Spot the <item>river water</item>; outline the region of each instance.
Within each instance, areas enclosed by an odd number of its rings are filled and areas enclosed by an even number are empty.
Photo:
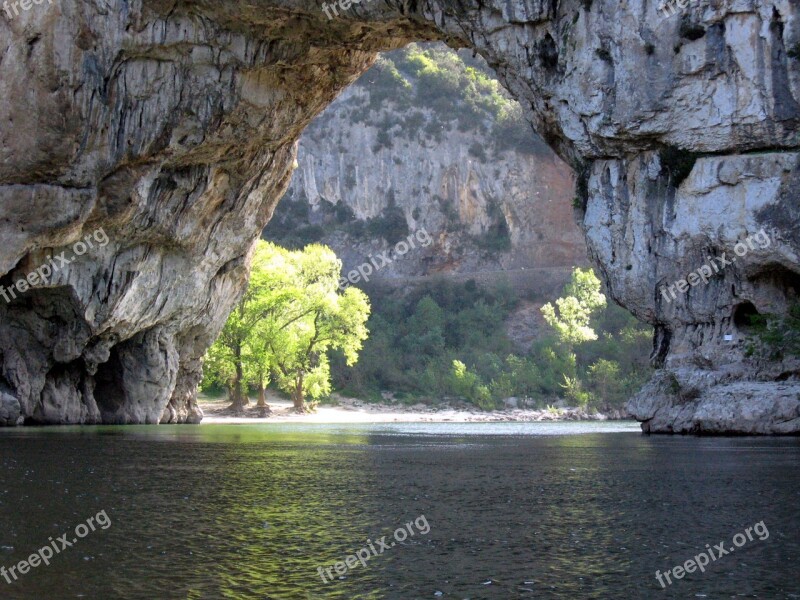
[[[9,569],[52,542],[59,551],[48,562],[0,580],[0,598],[178,599],[328,599],[689,598],[800,598],[800,439],[644,437],[632,423],[445,424],[369,425],[229,425],[51,428],[0,430],[0,566]],[[721,543],[732,549],[735,535],[740,547],[662,588],[656,576]],[[359,551],[366,562],[347,569],[344,560]]]

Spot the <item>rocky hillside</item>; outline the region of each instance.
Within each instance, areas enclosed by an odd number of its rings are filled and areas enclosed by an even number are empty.
[[[469,275],[487,280],[502,275],[531,293],[558,293],[573,265],[585,262],[585,243],[573,215],[574,186],[571,171],[531,130],[519,105],[503,91],[484,61],[467,51],[456,52],[440,44],[414,45],[381,56],[376,64],[327,108],[302,134],[298,152],[298,166],[290,187],[265,232],[265,237],[289,245],[299,246],[314,240],[333,246],[348,271],[411,234],[429,235],[433,243],[417,248],[372,274],[371,278],[423,277],[434,274]]]

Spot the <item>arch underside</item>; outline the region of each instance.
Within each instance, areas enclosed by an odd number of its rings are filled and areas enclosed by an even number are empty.
[[[473,48],[484,56],[547,142],[576,169],[581,208],[575,210],[591,256],[617,301],[657,328],[655,357],[691,394],[675,394],[672,382],[656,378],[632,404],[633,413],[653,431],[739,431],[788,433],[800,430],[792,362],[750,365],[741,345],[726,343],[734,307],[747,300],[761,313],[785,311],[797,291],[785,282],[798,277],[798,167],[799,71],[791,50],[800,38],[796,3],[757,0],[748,13],[729,0],[714,8],[688,7],[682,16],[666,18],[648,1],[474,2],[375,0],[362,2],[329,21],[320,5],[305,0],[130,2],[111,11],[89,2],[67,1],[38,7],[21,20],[0,20],[0,91],[8,101],[0,105],[1,284],[8,288],[48,259],[100,228],[108,235],[108,244],[78,258],[43,284],[0,304],[0,422],[196,422],[202,416],[194,401],[202,356],[245,287],[250,250],[288,184],[294,163],[295,143],[306,124],[373,62],[376,53],[427,39]],[[660,291],[761,230],[770,239],[703,283],[666,301]],[[727,410],[754,396],[766,398],[758,418],[747,420],[744,409]]]

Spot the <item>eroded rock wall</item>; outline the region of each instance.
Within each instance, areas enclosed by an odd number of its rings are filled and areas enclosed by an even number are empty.
[[[550,299],[560,293],[574,265],[586,263],[586,243],[573,215],[574,181],[571,169],[529,131],[524,143],[507,140],[511,127],[500,128],[493,113],[475,114],[467,99],[456,95],[451,104],[441,108],[441,98],[426,102],[423,85],[412,71],[403,68],[411,55],[408,50],[389,53],[319,115],[304,131],[298,146],[298,166],[289,188],[265,232],[265,238],[293,245],[317,240],[332,247],[343,261],[345,274],[368,261],[370,257],[391,252],[395,244],[373,226],[394,217],[411,233],[429,241],[373,273],[370,278],[412,285],[433,276],[470,277],[489,283],[502,280],[532,295]],[[440,44],[424,46],[460,64],[459,54]],[[385,73],[396,65],[402,69],[388,82]],[[476,62],[465,49],[460,56]]]
[[[758,313],[785,314],[800,292],[798,240],[800,233],[799,193],[800,153],[788,151],[701,157],[678,188],[668,185],[672,175],[663,155],[645,152],[632,161],[595,161],[589,181],[589,201],[583,222],[592,255],[603,269],[613,295],[634,313],[656,326],[654,359],[664,370],[629,403],[630,411],[643,422],[646,430],[686,432],[790,433],[800,429],[800,384],[796,383],[800,362],[792,358],[766,361],[751,352],[752,338],[751,315]]]
[[[797,432],[800,402],[784,389],[798,378],[791,365],[752,365],[718,339],[728,331],[732,307],[746,299],[760,311],[783,308],[797,294],[797,152],[800,91],[798,4],[787,0],[728,0],[692,3],[668,19],[649,1],[439,0],[371,0],[328,20],[318,3],[296,0],[101,3],[64,0],[36,6],[12,18],[0,12],[0,236],[0,283],[7,286],[100,226],[109,234],[109,245],[82,257],[55,277],[0,308],[0,418],[5,422],[146,422],[161,412],[164,420],[185,421],[200,418],[192,397],[201,355],[244,287],[250,248],[288,183],[294,161],[293,145],[304,125],[372,62],[374,52],[398,47],[412,40],[444,39],[455,45],[471,45],[487,59],[548,143],[577,170],[586,208],[579,216],[594,258],[617,300],[658,327],[656,357],[676,373],[677,385],[659,384],[632,408],[651,430]],[[732,242],[765,228],[774,244],[768,251],[750,252],[713,283],[665,306],[658,299],[658,285],[684,278],[704,254],[730,251]],[[665,147],[703,154],[680,184],[657,158]],[[726,383],[755,385],[775,408],[749,413],[737,390],[719,391]],[[715,382],[688,393],[689,379]],[[160,380],[170,393],[161,393],[153,383]]]
[[[0,423],[77,423],[197,422],[203,415],[194,401],[203,355],[246,285],[250,249],[289,183],[295,159],[294,143],[307,122],[374,60],[374,50],[420,37],[426,39],[425,27],[400,23],[363,28],[345,27],[340,39],[322,28],[322,22],[271,3],[65,2],[38,5],[12,18],[0,12],[0,128],[0,274],[10,302],[0,301]],[[18,282],[62,252],[75,259],[29,289]],[[109,242],[75,257],[74,244],[101,229]],[[315,39],[307,22],[336,43]]]

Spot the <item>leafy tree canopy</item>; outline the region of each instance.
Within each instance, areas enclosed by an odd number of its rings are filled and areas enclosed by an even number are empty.
[[[554,307],[550,302],[543,306],[541,311],[547,323],[554,328],[560,341],[570,347],[583,342],[597,339],[597,334],[590,325],[590,320],[593,314],[607,305],[605,295],[601,293],[601,283],[592,270],[576,268],[572,274],[570,283],[565,287],[565,296],[557,299]]]
[[[228,387],[234,409],[247,405],[246,388],[247,383],[256,384],[261,392],[259,402],[263,404],[264,390],[270,381],[292,396],[296,410],[307,410],[306,396],[315,402],[331,392],[328,351],[339,350],[350,367],[356,363],[363,342],[368,336],[366,322],[370,312],[369,300],[363,292],[355,288],[339,289],[341,263],[331,249],[314,243],[301,250],[287,250],[269,242],[259,241],[254,251],[250,281],[247,291],[229,318],[219,338],[208,352],[206,363],[206,383],[217,382]]]

